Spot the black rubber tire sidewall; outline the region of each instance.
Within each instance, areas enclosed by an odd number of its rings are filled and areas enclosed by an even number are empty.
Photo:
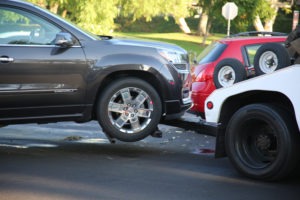
[[[297,155],[299,148],[299,133],[298,128],[290,115],[288,115],[286,111],[268,104],[252,104],[242,108],[235,113],[229,122],[226,131],[225,142],[226,152],[236,169],[243,174],[249,177],[256,179],[268,180],[269,181],[278,180],[284,178],[289,175],[291,171],[295,168],[299,159]],[[245,121],[253,117],[265,120],[273,126],[277,131],[278,143],[278,155],[273,163],[263,168],[252,168],[246,163],[245,159],[240,153],[243,149],[236,150],[239,146],[238,141],[239,134],[243,134],[244,131],[242,127]]]
[[[216,88],[221,88],[223,87],[221,83],[219,82],[218,77],[220,70],[225,66],[229,66],[234,70],[235,74],[235,78],[234,83],[240,82],[246,79],[247,75],[246,71],[244,67],[240,61],[236,59],[231,58],[227,58],[220,61],[216,66],[214,70],[213,76],[213,80]]]
[[[158,94],[154,88],[148,83],[138,78],[120,78],[122,79],[115,80],[112,84],[108,85],[104,91],[99,96],[96,113],[97,114],[97,118],[104,132],[111,137],[126,142],[134,142],[143,139],[153,133],[156,129],[161,117],[162,111],[162,105],[161,100]],[[137,133],[129,134],[122,132],[112,125],[109,118],[108,113],[108,104],[113,94],[114,94],[118,91],[123,88],[127,88],[128,87],[134,87],[139,88],[146,92],[153,101],[153,111],[151,114],[151,122],[144,129]]]
[[[263,72],[260,65],[259,66],[259,61],[261,57],[265,52],[269,51],[273,52],[276,56],[278,60],[278,65],[276,69],[275,70],[281,69],[290,65],[291,65],[291,60],[288,52],[286,48],[282,45],[278,43],[265,43],[267,44],[263,44],[257,51],[254,57],[254,63],[255,75],[257,76],[265,74],[265,72]]]

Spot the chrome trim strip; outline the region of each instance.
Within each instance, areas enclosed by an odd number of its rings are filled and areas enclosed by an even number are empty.
[[[54,45],[25,45],[21,44],[23,45],[17,44],[0,44],[0,47],[4,46],[5,47],[9,46],[10,47],[45,47],[56,48],[54,47],[58,48],[62,48],[60,46]],[[81,48],[81,46],[77,45],[75,46],[70,47],[72,48]]]
[[[83,114],[79,113],[75,113],[77,114],[71,114],[57,115],[41,116],[37,116],[27,117],[29,116],[23,117],[12,117],[2,118],[0,119],[1,123],[3,121],[8,121],[10,122],[16,120],[33,120],[37,119],[40,120],[51,119],[56,118],[54,119],[61,118],[78,118],[83,116]],[[9,124],[11,123],[6,123]]]
[[[28,90],[30,89],[26,90],[22,90],[22,89],[20,90],[0,90],[0,94],[4,94],[21,93],[73,93],[78,91],[78,89],[60,89],[48,90],[44,89]]]

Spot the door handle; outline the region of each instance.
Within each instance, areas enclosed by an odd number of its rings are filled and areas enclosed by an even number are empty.
[[[13,58],[9,57],[0,57],[0,62],[5,63],[13,62],[15,60]]]

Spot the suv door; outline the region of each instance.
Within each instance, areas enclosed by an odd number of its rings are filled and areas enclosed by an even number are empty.
[[[0,112],[0,120],[9,120],[17,118],[21,119],[26,118],[45,117],[63,115],[67,116],[78,115],[83,109],[85,90],[85,82],[82,76],[67,74],[65,68],[69,69],[73,67],[77,70],[86,71],[87,65],[84,53],[77,40],[72,47],[64,48],[55,45],[54,42],[57,33],[64,31],[57,25],[53,24],[42,16],[39,16],[22,9],[0,6]]]

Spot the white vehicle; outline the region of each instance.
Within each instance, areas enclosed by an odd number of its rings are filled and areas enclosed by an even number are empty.
[[[300,65],[294,65],[289,67],[281,69],[272,73],[256,77],[233,85],[233,86],[216,90],[206,99],[205,106],[205,115],[207,124],[215,126],[217,138],[216,143],[216,157],[223,157],[227,155],[238,171],[251,178],[267,180],[276,180],[281,179],[289,175],[299,162],[300,156],[300,94],[299,90],[300,76]]]

